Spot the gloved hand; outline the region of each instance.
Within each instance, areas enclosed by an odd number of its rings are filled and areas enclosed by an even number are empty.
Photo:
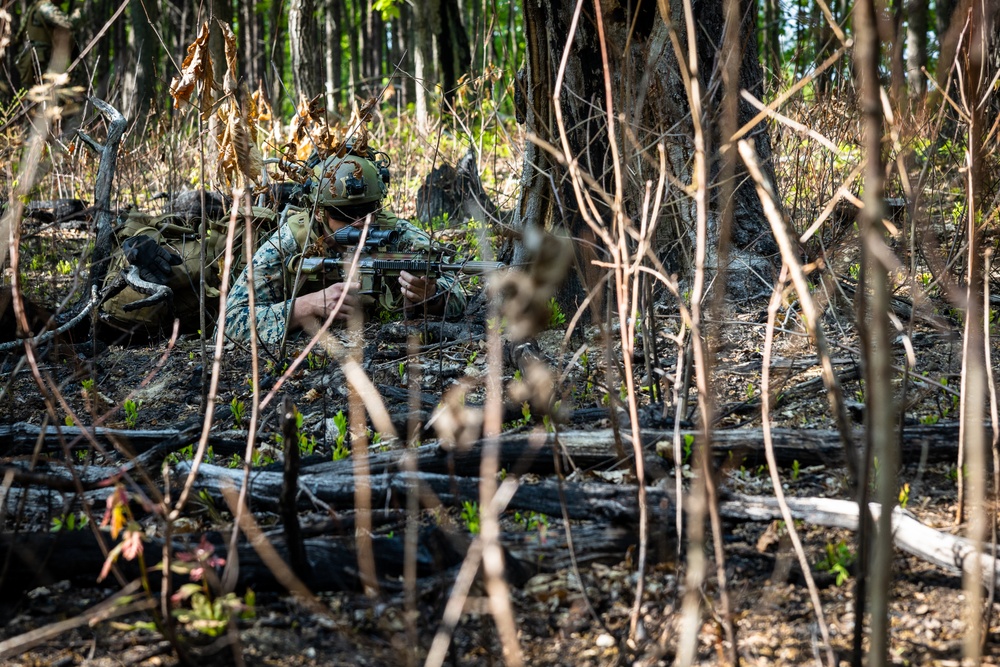
[[[171,266],[183,264],[183,259],[178,255],[159,245],[153,238],[146,236],[136,236],[125,239],[122,243],[122,247],[126,260],[138,269],[140,278],[149,282],[166,285],[172,276]]]

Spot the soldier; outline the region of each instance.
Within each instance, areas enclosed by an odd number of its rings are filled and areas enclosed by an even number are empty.
[[[280,343],[288,325],[289,330],[317,328],[343,298],[334,319],[344,321],[365,310],[376,310],[392,300],[380,299],[365,304],[355,284],[347,284],[335,276],[326,286],[319,281],[305,282],[293,291],[294,275],[287,266],[287,259],[311,249],[340,251],[345,249],[331,245],[334,232],[349,226],[361,228],[368,218],[371,229],[396,230],[398,239],[387,251],[419,251],[434,248],[429,235],[380,206],[388,188],[381,172],[388,173],[384,165],[374,163],[374,152],[366,157],[353,154],[329,158],[315,168],[315,178],[309,196],[314,206],[289,214],[286,221],[256,252],[252,261],[255,309],[252,314],[249,307],[248,268],[244,268],[229,294],[226,303],[226,333],[234,339],[248,341],[254,326],[261,342],[271,345]],[[428,314],[454,320],[465,312],[466,297],[455,276],[447,273],[434,280],[403,271],[398,280],[404,311],[411,314]]]
[[[76,8],[69,16],[56,4],[50,0],[36,0],[24,16],[21,31],[25,34],[27,41],[17,61],[21,88],[29,88],[40,83],[42,73],[50,71],[58,73],[65,72],[70,63],[71,55],[74,50],[72,32],[81,22],[80,8]]]

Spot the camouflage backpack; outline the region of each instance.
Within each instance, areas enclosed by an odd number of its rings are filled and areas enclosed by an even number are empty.
[[[171,268],[171,276],[166,284],[173,292],[172,299],[137,309],[125,307],[148,297],[128,286],[104,302],[101,308],[101,319],[115,328],[153,335],[171,331],[174,319],[179,319],[181,333],[197,331],[201,324],[200,281],[205,280],[205,307],[213,327],[218,304],[220,282],[225,250],[227,219],[207,221],[204,245],[199,239],[200,218],[168,213],[156,216],[132,211],[116,233],[116,241],[105,283],[105,288],[131,268],[121,245],[128,238],[146,235],[170,252],[180,257],[181,262]],[[253,207],[254,228],[263,229],[275,225],[275,215],[270,209]],[[234,239],[233,258],[234,271],[238,271],[242,263],[242,225],[238,225],[239,232]],[[201,250],[203,244],[205,253],[205,274],[201,270]]]

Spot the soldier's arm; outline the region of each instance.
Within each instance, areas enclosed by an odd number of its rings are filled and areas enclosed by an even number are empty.
[[[72,29],[78,26],[82,21],[82,16],[79,8],[73,11],[72,15],[68,15],[52,2],[50,1],[41,3],[36,11],[39,18],[46,24],[53,27]]]

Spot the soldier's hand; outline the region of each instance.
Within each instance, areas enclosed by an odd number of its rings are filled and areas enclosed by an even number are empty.
[[[357,292],[360,287],[358,283],[336,283],[320,291],[298,297],[295,301],[290,322],[291,328],[300,328],[314,326],[325,321],[331,311],[336,308],[343,294],[343,301],[336,313],[335,320],[346,321],[356,313],[361,313],[361,301]]]
[[[329,316],[329,312],[335,308],[343,295],[343,301],[334,319],[342,321],[348,320],[356,313],[361,313],[361,302],[358,292],[361,286],[357,283],[341,283],[333,284],[316,294],[324,294],[323,310],[320,316],[324,320]]]
[[[435,298],[437,294],[437,286],[436,279],[423,276],[417,276],[405,271],[401,271],[399,279],[399,284],[401,288],[401,292],[408,305],[422,304]]]
[[[146,281],[164,285],[168,284],[173,274],[171,267],[182,264],[183,260],[180,256],[159,245],[153,238],[146,236],[136,236],[125,239],[122,243],[123,252],[127,261],[138,269],[140,278]]]

